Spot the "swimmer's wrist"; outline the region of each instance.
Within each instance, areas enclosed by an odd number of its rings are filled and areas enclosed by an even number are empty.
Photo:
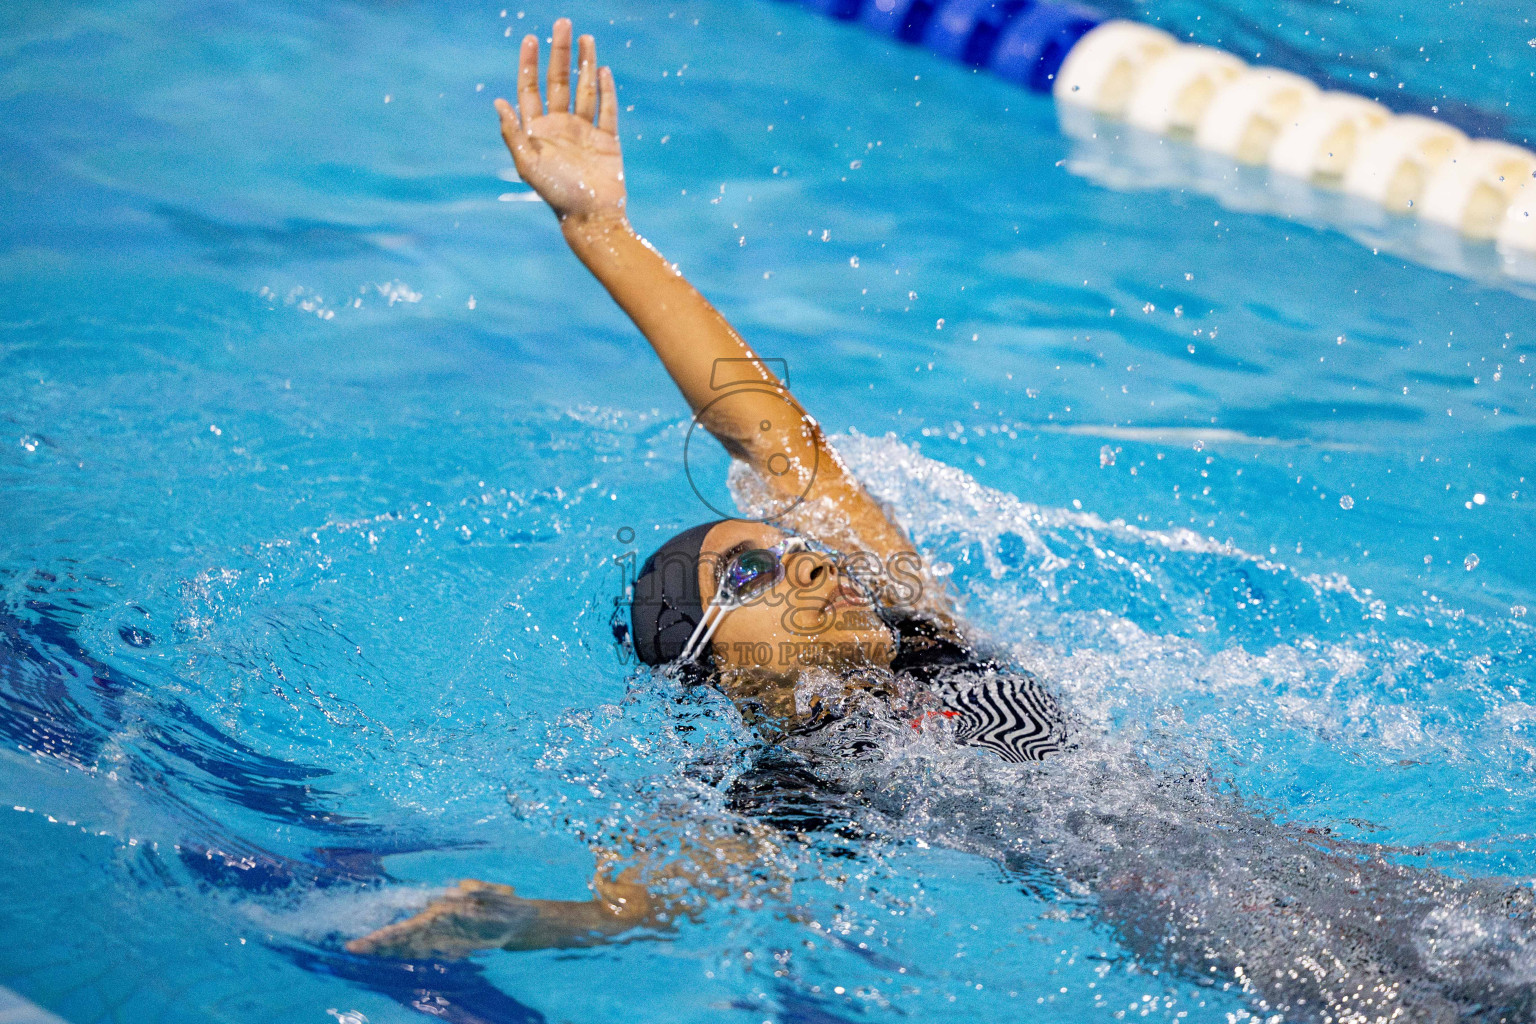
[[[584,243],[589,243],[611,237],[615,234],[632,234],[633,230],[623,210],[619,209],[583,214],[569,214],[561,218],[560,223],[562,234],[572,248],[578,248]]]

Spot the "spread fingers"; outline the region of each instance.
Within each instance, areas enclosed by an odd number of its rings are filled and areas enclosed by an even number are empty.
[[[598,125],[600,130],[616,135],[618,128],[618,109],[616,87],[611,69],[605,66],[599,70],[600,106]]]
[[[578,78],[576,90],[574,114],[578,117],[589,122],[593,120],[597,111],[597,88],[595,58],[595,41],[591,35],[582,35],[578,41]]]
[[[515,160],[524,156],[527,139],[523,131],[514,108],[503,99],[496,99],[495,107],[500,117],[501,131],[503,138]]]
[[[547,90],[548,109],[551,114],[570,111],[570,87],[569,83],[571,56],[571,21],[562,17],[554,23],[550,59],[547,74]]]
[[[539,90],[538,76],[539,46],[537,38],[531,34],[524,37],[520,50],[518,74],[518,105],[524,127],[543,114],[543,105]]]

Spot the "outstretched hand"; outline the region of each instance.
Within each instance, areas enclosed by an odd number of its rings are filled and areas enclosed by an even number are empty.
[[[538,917],[537,905],[520,897],[508,886],[465,879],[457,888],[434,900],[425,909],[408,920],[381,928],[368,935],[348,942],[346,947],[349,952],[406,959],[459,958],[479,950],[501,946],[514,941],[534,927]]]
[[[578,72],[573,109],[570,82],[572,23],[563,17],[554,23],[547,83],[548,113],[538,87],[539,47],[537,38],[531,34],[522,39],[518,73],[517,110],[503,98],[495,100],[503,135],[521,178],[545,200],[563,222],[569,218],[624,217],[626,198],[621,152],[617,132],[617,96],[611,69],[596,67],[594,37],[583,34],[578,44]]]

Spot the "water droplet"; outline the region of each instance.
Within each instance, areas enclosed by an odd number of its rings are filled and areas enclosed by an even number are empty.
[[[1349,495],[1343,495],[1339,500],[1340,507],[1345,510],[1351,510],[1354,506],[1354,499]]]
[[[1469,553],[1464,560],[1464,566],[1466,570],[1470,572],[1476,568],[1480,561],[1479,557],[1474,553]]]

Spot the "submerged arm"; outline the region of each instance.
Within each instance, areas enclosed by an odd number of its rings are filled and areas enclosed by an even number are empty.
[[[677,918],[697,915],[712,900],[784,894],[785,886],[763,871],[777,851],[764,829],[652,819],[651,828],[625,861],[613,850],[600,850],[588,900],[543,900],[522,898],[510,886],[469,879],[433,901],[419,914],[347,943],[350,952],[409,959],[458,958],[483,949],[524,950],[594,946],[637,929],[669,928]]]

